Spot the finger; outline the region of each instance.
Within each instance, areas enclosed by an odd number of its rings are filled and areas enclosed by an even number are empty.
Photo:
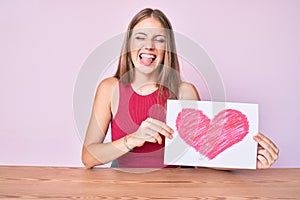
[[[162,144],[162,138],[159,133],[157,133],[151,136],[154,138],[155,138],[158,143],[158,144]]]
[[[158,133],[154,135],[147,135],[149,136],[145,138],[145,141],[148,142],[162,144],[162,139]]]
[[[259,169],[268,168],[270,167],[268,163],[268,162],[264,156],[260,155],[258,155],[257,158],[257,162],[258,162],[257,166]]]
[[[272,146],[271,147],[275,152],[277,155],[279,152],[279,150],[275,144],[267,137],[263,134],[262,133],[258,133],[258,135],[257,136],[264,140],[267,144],[268,142],[268,145]]]
[[[151,138],[150,141],[152,141],[152,139],[156,140],[154,141],[160,144],[162,144],[162,138],[159,133],[151,129],[148,129],[146,133],[146,139],[147,137],[146,141],[147,140],[150,138]]]
[[[271,166],[275,161],[271,154],[265,149],[262,149],[258,151],[258,155],[260,155],[264,157],[267,161],[269,166]]]
[[[173,137],[172,135],[174,132],[171,128],[164,123],[158,120],[157,120],[150,118],[151,120],[146,119],[148,120],[145,120],[149,122],[150,121],[151,121],[151,124],[147,127],[150,128],[155,131],[165,136],[170,139],[174,138]]]
[[[156,143],[157,141],[160,144],[162,144],[162,138],[158,132],[148,127],[147,131],[146,129],[145,137],[146,135],[145,140],[147,141]],[[155,141],[152,140],[154,139]]]
[[[264,149],[262,146],[258,145],[257,149],[258,151]]]
[[[257,166],[256,164],[257,168],[258,169],[262,169],[263,167],[263,165],[261,161],[257,158]]]
[[[145,139],[146,142],[157,143],[157,141],[154,137],[150,136]]]
[[[160,127],[169,133],[173,134],[174,132],[174,130],[166,124],[163,122],[162,121],[151,118],[147,118],[146,122],[148,119],[150,123],[151,122],[153,124],[158,125],[156,126]]]
[[[254,140],[260,145],[262,149],[265,149],[270,153],[274,160],[277,160],[278,158],[278,154],[279,150],[277,148],[269,139],[264,136],[261,135],[263,134],[259,134],[255,136],[254,135]]]
[[[278,160],[279,157],[278,154],[273,154],[269,152],[261,146],[259,144],[258,146],[258,151],[257,149],[258,154],[260,154],[264,156],[265,155],[266,155],[268,160],[271,161],[272,159],[271,165],[277,160]],[[267,151],[266,152],[266,153],[263,152]]]

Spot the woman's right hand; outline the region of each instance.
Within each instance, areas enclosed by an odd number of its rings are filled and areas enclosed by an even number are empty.
[[[148,142],[162,144],[162,135],[170,139],[174,138],[173,137],[172,135],[174,132],[171,127],[160,121],[152,118],[147,118],[147,119],[143,121],[137,131],[131,134],[126,137],[128,145],[133,148],[135,147],[139,147],[143,146],[145,142]]]

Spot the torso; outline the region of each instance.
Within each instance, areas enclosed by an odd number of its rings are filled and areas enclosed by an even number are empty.
[[[159,100],[159,91],[157,90],[147,95],[141,95],[135,92],[131,85],[132,84],[125,85],[119,82],[118,87],[119,92],[117,107],[115,107],[116,103],[112,106],[113,114],[113,118],[111,123],[112,129],[112,141],[116,140],[123,137],[128,134],[130,134],[137,130],[142,122],[149,117],[165,122],[166,114],[166,102],[169,96],[168,92],[165,88],[163,91],[163,94]],[[163,139],[163,144],[152,143],[146,142],[142,147],[138,147],[134,149],[134,151],[130,152],[123,156],[118,159],[118,167],[140,167],[149,168],[153,167],[157,168],[166,167],[163,165],[164,143],[164,137]]]
[[[147,95],[141,95],[134,91],[131,85],[126,86],[122,84],[115,78],[108,78],[110,83],[107,88],[107,97],[111,99],[111,103],[110,107],[111,111],[112,140],[118,139],[137,130],[142,121],[149,117],[155,118],[165,122],[166,106],[166,102],[168,97],[168,93],[165,93],[165,95],[162,102],[157,102],[158,92],[157,90]],[[135,150],[124,155],[117,160],[118,166],[116,167],[124,167],[155,168],[169,167],[164,165],[163,166],[164,146],[164,137],[162,145],[147,142],[141,147],[135,148]],[[183,82],[179,89],[179,99],[199,100],[199,96],[193,85],[189,83]],[[138,112],[143,108],[144,112]],[[144,105],[145,101],[148,105]],[[177,166],[169,166],[173,168]],[[167,92],[167,90],[163,91]]]

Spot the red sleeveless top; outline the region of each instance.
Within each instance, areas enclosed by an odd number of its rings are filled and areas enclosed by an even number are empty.
[[[125,85],[119,81],[119,103],[117,112],[115,116],[112,120],[111,125],[112,141],[114,141],[134,132],[137,130],[142,122],[149,117],[165,122],[166,118],[166,102],[169,96],[168,90],[165,88],[161,97],[158,90],[148,95],[140,95],[135,92],[132,87],[131,84]],[[165,139],[162,135],[163,142],[162,144],[146,142],[142,147],[137,147],[132,151],[122,156],[116,160],[117,164],[117,167],[124,168],[160,168],[167,167],[163,164],[164,152],[164,145]]]

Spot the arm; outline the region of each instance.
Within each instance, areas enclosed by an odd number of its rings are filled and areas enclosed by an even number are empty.
[[[126,136],[126,146],[124,142],[124,137],[118,140],[108,143],[103,143],[107,131],[111,120],[112,115],[115,111],[115,105],[119,104],[114,102],[118,99],[118,80],[114,78],[110,78],[101,82],[97,90],[90,120],[87,130],[82,152],[82,163],[88,168],[92,168],[92,167],[110,162],[129,152],[129,148],[139,147],[144,145],[145,142],[162,143],[162,139],[160,135],[163,135],[171,139],[173,131],[171,128],[161,121],[149,118],[142,122],[138,130]]]
[[[109,143],[103,143],[106,134],[111,120],[111,101],[113,93],[116,89],[118,81],[114,78],[109,78],[104,80],[99,84],[95,97],[91,116],[87,130],[85,139],[82,151],[82,161],[84,165],[88,168],[92,168],[94,166],[104,164],[109,162],[125,154],[128,150],[124,144],[122,139]]]

